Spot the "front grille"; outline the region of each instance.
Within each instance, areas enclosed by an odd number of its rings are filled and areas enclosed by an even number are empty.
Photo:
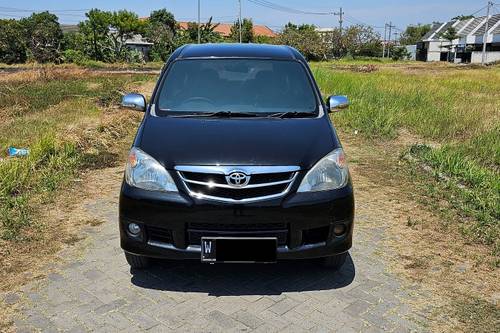
[[[277,238],[278,245],[287,245],[288,229],[285,223],[242,224],[205,223],[189,223],[187,232],[188,234],[188,240],[190,245],[201,245],[201,237],[273,237]]]
[[[276,173],[262,174],[258,174],[252,175],[251,179],[249,183],[250,185],[253,184],[260,184],[276,182],[289,180],[293,175],[293,174],[289,172],[284,172],[286,173]]]
[[[147,229],[148,240],[171,244],[173,243],[173,239],[171,230],[162,228],[148,226]]]
[[[234,203],[243,203],[277,198],[285,195],[290,189],[298,173],[299,168],[294,166],[286,166],[282,167],[274,166],[269,167],[264,166],[176,166],[177,172],[189,193],[193,197],[202,199],[224,201]],[[245,184],[238,186],[231,183],[225,178],[234,172],[246,175],[249,179]]]
[[[241,189],[209,187],[203,185],[193,184],[189,185],[190,190],[196,193],[201,193],[205,195],[221,198],[225,198],[235,200],[241,200],[249,198],[255,198],[273,195],[281,193],[285,190],[288,185],[287,184],[271,186],[267,187],[251,188],[241,188]]]
[[[289,180],[294,174],[290,172],[281,172],[283,173],[260,174],[256,174],[252,175],[250,180],[249,185],[256,184],[262,184],[283,181]],[[210,183],[227,184],[226,180],[225,175],[221,174],[212,174],[189,172],[182,172],[182,176],[186,179],[196,181]]]

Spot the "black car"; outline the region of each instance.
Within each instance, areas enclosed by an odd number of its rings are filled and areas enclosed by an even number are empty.
[[[130,94],[123,97],[122,106],[145,112],[129,155],[120,197],[119,220],[121,244],[131,268],[145,268],[152,258],[179,259],[195,259],[207,262],[273,262],[284,259],[324,258],[325,266],[339,268],[344,262],[352,242],[354,207],[353,189],[344,153],[328,113],[348,107],[346,96],[331,96],[324,102],[305,59],[297,50],[286,46],[227,44],[184,45],[173,53],[163,68],[149,104],[142,95]]]

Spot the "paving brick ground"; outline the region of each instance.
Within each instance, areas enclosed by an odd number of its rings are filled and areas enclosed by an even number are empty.
[[[103,225],[86,229],[87,240],[60,253],[60,263],[53,263],[54,270],[46,279],[29,284],[20,292],[3,294],[4,302],[20,304],[21,311],[14,322],[18,331],[116,332],[143,331],[153,332],[186,331],[208,332],[231,331],[271,332],[282,331],[299,332],[303,331],[324,332],[392,331],[401,332],[425,330],[425,317],[409,305],[411,291],[404,288],[398,278],[388,272],[385,263],[378,253],[384,250],[381,245],[384,233],[382,218],[370,215],[369,203],[358,200],[354,247],[349,258],[340,271],[334,272],[325,270],[313,262],[280,263],[275,265],[209,265],[198,263],[157,262],[154,268],[146,271],[130,271],[120,248],[117,227],[117,196],[97,199],[86,206],[90,213],[106,221]]]

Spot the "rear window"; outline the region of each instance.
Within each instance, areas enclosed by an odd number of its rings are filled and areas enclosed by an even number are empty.
[[[303,66],[295,61],[252,59],[188,59],[175,61],[170,66],[159,92],[157,103],[159,114],[180,113],[196,113],[225,111],[238,112],[265,113],[288,112],[316,112],[318,107],[317,100],[309,78]]]

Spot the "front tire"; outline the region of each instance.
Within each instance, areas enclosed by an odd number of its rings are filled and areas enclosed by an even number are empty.
[[[327,257],[323,258],[323,267],[331,269],[336,270],[340,269],[344,264],[347,258],[348,252],[346,252],[341,254]]]
[[[150,258],[136,255],[125,252],[125,257],[127,261],[131,268],[136,269],[144,269],[150,266]]]

